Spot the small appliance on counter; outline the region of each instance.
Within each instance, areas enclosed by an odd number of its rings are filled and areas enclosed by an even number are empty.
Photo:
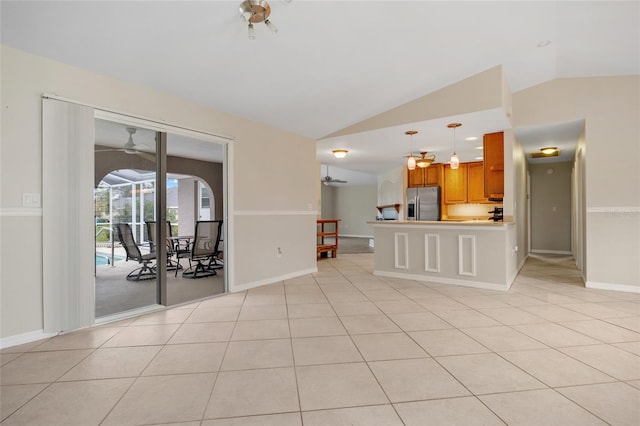
[[[430,221],[437,221],[441,220],[440,205],[440,186],[433,186],[431,187],[408,188],[406,193],[407,205],[407,220]]]
[[[495,207],[493,210],[488,212],[488,213],[493,214],[493,216],[488,218],[488,220],[491,220],[495,222],[499,221],[503,221],[503,208],[499,207]]]

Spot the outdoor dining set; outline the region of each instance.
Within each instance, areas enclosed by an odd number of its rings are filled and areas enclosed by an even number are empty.
[[[170,222],[166,221],[166,271],[173,271],[177,278],[178,271],[182,270],[182,277],[194,279],[212,276],[217,274],[216,270],[224,267],[221,244],[223,220],[196,221],[194,235],[177,236],[172,235],[172,227]],[[136,261],[141,265],[129,273],[125,279],[132,281],[138,281],[155,279],[157,275],[157,267],[158,243],[156,221],[146,221],[148,240],[147,244],[148,252],[142,253],[140,245],[136,243],[130,223],[116,223],[114,227],[117,238],[126,253],[126,260]],[[186,259],[189,265],[186,269],[181,263],[181,259]]]

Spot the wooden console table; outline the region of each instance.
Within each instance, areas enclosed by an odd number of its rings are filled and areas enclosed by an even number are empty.
[[[338,247],[338,223],[341,219],[318,219],[316,223],[320,226],[317,233],[317,256],[321,256],[323,253],[327,253],[331,252],[331,257],[336,259]],[[325,237],[332,237],[336,238],[334,243],[325,243]],[[324,229],[326,224],[333,224],[333,231]]]

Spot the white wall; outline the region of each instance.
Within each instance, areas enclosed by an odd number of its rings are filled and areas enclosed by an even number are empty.
[[[400,208],[398,218],[402,220],[406,219],[405,211],[406,199],[405,189],[407,186],[407,174],[406,167],[398,167],[378,176],[378,195],[377,206],[381,206],[399,204]]]
[[[579,119],[585,119],[584,153],[585,157],[586,239],[586,286],[591,287],[640,292],[640,187],[640,145],[638,138],[640,131],[640,76],[557,79],[513,94],[513,115],[515,127],[528,126],[569,121]]]
[[[0,155],[0,227],[1,241],[0,338],[39,332],[42,328],[42,232],[42,212],[40,208],[22,207],[22,193],[42,193],[41,132],[41,94],[50,93],[105,109],[233,138],[228,197],[229,256],[234,266],[228,271],[237,289],[316,271],[315,224],[318,197],[317,168],[308,166],[315,163],[315,142],[310,139],[164,94],[2,46],[1,55],[1,81],[2,121]],[[282,257],[276,258],[277,246],[284,247]],[[246,160],[259,156],[263,161],[257,163]]]

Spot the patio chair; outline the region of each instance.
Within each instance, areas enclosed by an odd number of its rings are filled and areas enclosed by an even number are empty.
[[[143,265],[142,266],[132,271],[127,275],[126,279],[130,281],[136,281],[147,280],[156,278],[156,270],[155,265],[150,264],[156,259],[156,254],[154,251],[147,254],[142,254],[138,246],[135,241],[131,227],[128,223],[115,223],[115,228],[117,236],[126,253],[126,260],[133,260]]]
[[[183,254],[182,257],[186,257],[189,261],[189,268],[181,274],[183,277],[192,278],[192,279],[212,276],[217,274],[216,270],[224,267],[219,258],[221,253],[219,248],[221,239],[223,220],[214,220],[212,221],[200,221],[196,222],[194,238],[190,246],[190,250],[187,254]]]
[[[177,262],[171,259],[176,253],[176,249],[171,239],[172,235],[171,225],[170,221],[166,221],[166,235],[167,239],[166,242],[167,270],[182,269],[182,266]],[[146,225],[148,240],[151,252],[155,252],[157,244],[156,227],[156,221],[146,221],[145,223]]]

